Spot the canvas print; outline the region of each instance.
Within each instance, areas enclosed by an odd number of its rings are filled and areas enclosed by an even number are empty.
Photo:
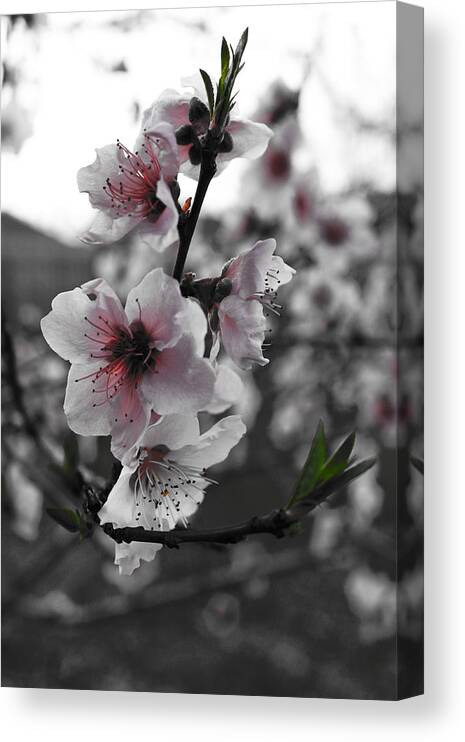
[[[420,694],[423,686],[422,506],[423,486],[423,163],[422,14],[420,9],[390,1],[17,15],[2,17],[2,684],[23,687],[394,700]]]

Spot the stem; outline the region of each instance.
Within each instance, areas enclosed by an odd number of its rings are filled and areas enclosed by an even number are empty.
[[[181,543],[197,543],[234,544],[254,534],[269,534],[279,538],[285,535],[287,530],[301,521],[320,505],[327,500],[329,496],[347,486],[349,482],[370,469],[376,462],[376,458],[371,458],[352,465],[340,474],[318,484],[309,495],[288,506],[284,509],[275,510],[263,516],[256,516],[245,522],[240,524],[208,530],[197,530],[190,528],[176,528],[170,531],[145,530],[141,527],[131,527],[115,528],[109,523],[102,526],[103,531],[118,543],[144,542],[161,544],[171,548],[178,548]]]
[[[187,256],[194,232],[209,185],[216,172],[216,152],[212,149],[203,149],[202,156],[199,179],[193,203],[188,217],[184,220],[180,219],[178,227],[179,235],[179,248],[173,273],[173,277],[180,282],[182,277]]]
[[[151,531],[136,527],[115,528],[110,524],[104,524],[103,531],[118,543],[130,543],[134,541],[149,543],[158,543],[171,548],[178,548],[181,543],[202,543],[233,544],[243,540],[248,536],[254,534],[269,534],[278,538],[284,536],[285,530],[300,520],[299,516],[291,510],[284,510],[280,509],[262,516],[257,516],[243,523],[231,526],[207,530],[197,530],[188,528],[176,529],[169,531]]]

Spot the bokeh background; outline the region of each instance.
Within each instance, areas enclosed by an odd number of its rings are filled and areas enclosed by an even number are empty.
[[[18,406],[18,386],[12,378],[12,350],[4,336],[2,482],[3,684],[9,686],[351,698],[389,698],[422,691],[422,474],[411,465],[411,455],[422,459],[423,267],[422,128],[421,96],[411,95],[396,126],[395,4],[379,2],[343,5],[283,6],[10,16],[2,18],[2,305],[31,432]],[[91,222],[92,210],[76,184],[76,170],[94,160],[94,149],[119,138],[131,147],[144,108],[166,87],[180,88],[180,78],[203,68],[217,75],[221,35],[235,43],[246,25],[250,30],[245,69],[240,75],[240,112],[270,125],[275,135],[264,157],[255,162],[235,161],[211,185],[186,268],[201,276],[214,275],[226,260],[261,237],[277,237],[279,254],[298,271],[294,281],[282,291],[283,314],[271,322],[270,366],[243,376],[244,391],[232,411],[243,415],[249,434],[215,474],[221,485],[210,489],[194,523],[200,527],[232,523],[286,503],[320,417],[333,444],[356,429],[358,457],[378,456],[378,466],[315,512],[300,535],[278,541],[260,537],[222,550],[190,545],[176,551],[165,550],[129,578],[120,577],[113,563],[113,543],[100,534],[82,542],[49,519],[43,508],[60,500],[60,493],[34,432],[60,457],[77,447],[81,469],[107,479],[112,466],[108,439],[70,439],[62,409],[67,365],[51,352],[40,335],[39,322],[54,296],[98,275],[106,278],[124,299],[129,289],[154,265],[172,271],[175,253],[155,254],[131,237],[109,248],[85,248],[76,237]],[[194,194],[195,182],[180,176],[182,198]]]

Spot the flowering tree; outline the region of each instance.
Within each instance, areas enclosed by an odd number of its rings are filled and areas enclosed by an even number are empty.
[[[205,432],[200,431],[198,416],[203,409],[223,413],[232,405],[231,388],[241,388],[235,371],[224,363],[226,358],[245,371],[269,363],[263,353],[268,313],[280,314],[277,296],[280,286],[290,282],[296,271],[276,254],[276,240],[270,235],[227,261],[219,275],[199,277],[184,271],[190,247],[208,187],[234,157],[263,158],[265,166],[279,179],[288,158],[292,135],[268,146],[273,131],[266,125],[235,117],[236,80],[243,67],[248,34],[246,29],[235,49],[222,40],[220,75],[216,85],[203,69],[198,77],[184,81],[187,92],[164,91],[142,117],[140,132],[132,150],[120,141],[97,150],[96,160],[78,172],[78,188],[87,194],[97,216],[81,239],[88,244],[113,243],[132,231],[157,251],[177,249],[172,278],[160,267],[151,270],[128,294],[125,308],[107,282],[99,277],[54,298],[51,311],[41,322],[43,335],[52,349],[71,364],[63,407],[71,430],[83,436],[111,436],[111,451],[119,463],[108,482],[98,484],[89,472],[76,471],[71,487],[81,500],[79,508],[63,508],[60,503],[47,511],[61,525],[86,537],[99,527],[116,542],[115,561],[122,573],[130,575],[142,560],[150,561],[163,546],[176,547],[185,542],[234,543],[253,534],[268,533],[278,537],[293,533],[310,512],[328,497],[373,466],[374,458],[354,463],[351,458],[356,435],[350,434],[331,456],[322,421],[318,426],[306,461],[293,492],[283,502],[283,508],[240,524],[203,531],[193,529],[189,522],[204,498],[205,489],[213,482],[206,470],[225,459],[247,430],[239,415],[225,416]],[[194,198],[180,204],[179,171],[198,181]],[[338,225],[328,217],[323,226],[334,240],[339,239]],[[299,209],[307,207],[302,193]],[[38,441],[48,458],[52,454]]]

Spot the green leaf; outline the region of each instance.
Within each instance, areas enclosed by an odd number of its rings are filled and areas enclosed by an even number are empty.
[[[61,526],[70,532],[81,532],[81,518],[78,512],[70,509],[60,508],[46,508],[47,514]]]
[[[221,55],[221,77],[223,80],[225,79],[229,69],[230,59],[230,54],[228,44],[224,36],[222,40]]]
[[[234,56],[238,63],[240,63],[243,54],[248,41],[248,28],[246,28],[243,33],[237,45]]]
[[[411,457],[411,462],[414,467],[423,475],[424,475],[424,461],[416,457],[412,456]]]
[[[70,430],[66,435],[63,442],[63,453],[64,451],[63,469],[66,475],[70,476],[74,474],[79,464],[79,448],[77,436]]]
[[[206,71],[199,69],[200,73],[202,77],[205,87],[207,96],[210,114],[213,114],[214,104],[214,90],[212,82],[210,77]]]
[[[310,495],[299,502],[297,507],[306,510],[311,510],[326,499],[330,495],[339,490],[347,486],[350,482],[359,477],[374,466],[377,461],[376,456],[362,461],[349,467],[345,471],[329,480],[318,485]]]
[[[353,432],[345,439],[331,457],[326,462],[320,471],[320,475],[318,481],[319,483],[327,481],[340,474],[347,468],[354,445],[355,441],[355,432]]]
[[[293,495],[288,503],[288,507],[309,495],[319,480],[321,470],[328,457],[328,450],[323,421],[320,420],[310,448],[308,456],[302,470]]]

